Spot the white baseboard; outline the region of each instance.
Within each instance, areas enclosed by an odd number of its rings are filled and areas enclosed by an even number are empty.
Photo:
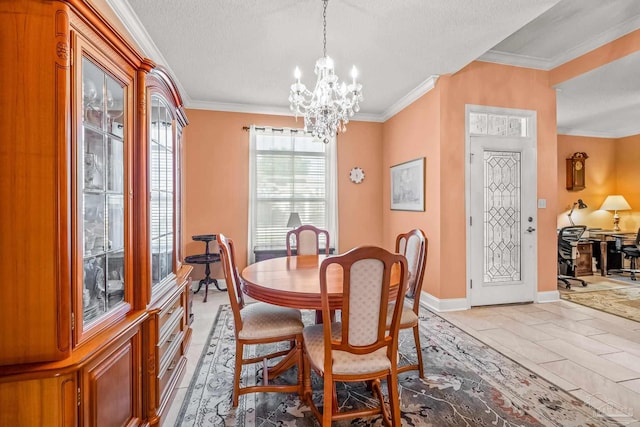
[[[554,291],[537,292],[536,297],[536,303],[542,303],[559,301],[560,300],[559,291],[556,290]]]
[[[469,309],[470,307],[467,298],[440,299],[426,292],[423,292],[420,303],[427,308],[437,312],[456,311]]]
[[[453,311],[466,310],[471,308],[466,298],[440,299],[424,291],[421,300],[421,305],[434,311],[439,312]],[[552,291],[538,292],[536,295],[536,303],[544,303],[558,301],[560,300],[559,292],[557,291]]]

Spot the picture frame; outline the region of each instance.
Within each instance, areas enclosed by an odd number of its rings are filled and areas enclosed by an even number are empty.
[[[426,159],[423,157],[395,165],[390,167],[390,196],[391,210],[408,211],[425,211],[425,167]]]

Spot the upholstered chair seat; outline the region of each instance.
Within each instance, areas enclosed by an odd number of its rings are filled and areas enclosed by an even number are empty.
[[[242,339],[264,339],[282,335],[301,334],[304,327],[299,310],[271,305],[266,303],[259,302],[245,305],[240,312],[242,320],[242,328],[238,333],[238,337]]]
[[[418,323],[419,319],[418,315],[414,312],[413,307],[405,303],[403,305],[401,318],[400,323],[400,328],[403,329],[412,327]],[[391,303],[389,309],[387,317],[387,324],[388,328],[391,325],[393,310],[394,303]]]
[[[360,355],[343,351],[334,350],[332,354],[333,360],[333,373],[340,375],[350,375],[367,374],[387,370],[391,368],[391,364],[387,355],[386,348],[382,348],[372,353],[364,354]],[[324,346],[323,325],[319,324],[306,327],[303,333],[303,338],[306,348],[307,354],[312,364],[318,367],[318,372],[323,372],[324,364]],[[331,326],[333,340],[337,341],[341,341],[341,328],[342,326],[340,322],[334,322]]]

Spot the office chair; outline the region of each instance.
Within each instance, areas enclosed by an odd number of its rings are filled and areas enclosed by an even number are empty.
[[[586,229],[586,225],[574,225],[561,228],[558,234],[558,267],[559,271],[557,279],[565,284],[567,289],[570,289],[570,284],[569,280],[574,280],[582,284],[582,286],[586,286],[588,284],[583,280],[573,276],[576,265],[576,260],[578,255],[577,248],[578,242]],[[566,271],[566,275],[561,273],[563,270],[563,266]]]
[[[619,271],[624,272],[629,272],[631,280],[636,281],[636,273],[640,273],[640,270],[637,269],[637,260],[640,256],[640,228],[639,228],[636,236],[634,245],[623,245],[620,249],[624,255],[625,258],[630,259],[630,268],[623,268]]]

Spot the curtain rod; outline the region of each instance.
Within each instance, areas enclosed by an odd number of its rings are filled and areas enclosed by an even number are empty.
[[[255,127],[256,130],[261,130],[263,131],[269,129],[276,132],[281,132],[288,131],[296,133],[298,132],[310,134],[310,132],[305,132],[304,129],[284,128],[279,128],[259,127]],[[241,128],[245,131],[251,130],[249,126],[244,126]]]

